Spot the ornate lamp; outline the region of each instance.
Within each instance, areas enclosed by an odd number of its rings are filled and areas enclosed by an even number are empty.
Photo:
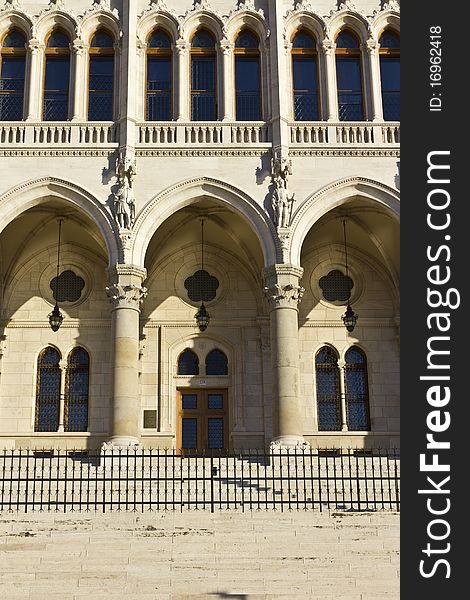
[[[210,320],[210,316],[204,304],[202,292],[202,277],[201,279],[201,288],[200,292],[201,300],[201,305],[198,311],[195,316],[196,322],[200,331],[202,332],[206,330]],[[204,221],[205,220],[201,219],[201,270],[204,271],[204,254],[203,256],[204,246],[203,248],[204,240],[203,231],[204,225]]]
[[[57,332],[59,329],[63,321],[63,316],[60,311],[57,300],[58,295],[59,275],[60,253],[61,229],[62,223],[62,219],[59,218],[58,248],[57,265],[57,270],[55,282],[55,298],[56,302],[53,310],[48,316],[50,326],[53,332]]]
[[[348,300],[347,308],[345,313],[342,317],[343,322],[348,332],[352,332],[355,327],[357,322],[358,316],[353,310]],[[346,275],[348,278],[348,259],[347,255],[346,232],[346,222],[344,219],[343,224],[344,244],[346,267]]]

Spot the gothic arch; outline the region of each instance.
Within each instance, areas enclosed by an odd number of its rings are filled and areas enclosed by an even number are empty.
[[[116,44],[120,38],[120,28],[118,20],[114,14],[104,11],[96,11],[88,15],[80,22],[81,38],[88,44],[90,43],[92,35],[95,33],[97,29],[102,28],[109,31],[113,38]]]
[[[358,12],[347,9],[342,9],[335,13],[334,13],[328,21],[329,37],[334,41],[342,29],[346,28],[351,30],[359,37],[360,43],[365,44],[369,36],[370,24],[365,16]]]
[[[215,36],[216,42],[220,42],[225,36],[225,30],[223,22],[219,16],[204,9],[205,10],[198,10],[187,15],[181,26],[181,37],[189,44],[195,32],[201,27],[206,28]]]
[[[265,267],[274,264],[279,251],[276,242],[276,233],[273,225],[265,210],[248,195],[234,186],[218,180],[207,177],[198,177],[193,179],[181,182],[168,188],[154,198],[141,210],[136,219],[130,242],[131,254],[134,264],[144,265],[146,251],[152,237],[163,222],[180,209],[193,203],[196,198],[205,197],[214,199],[234,210],[244,218],[256,235],[263,252]]]
[[[325,39],[327,30],[326,24],[321,17],[313,13],[305,12],[294,12],[286,19],[284,27],[284,35],[286,44],[290,44],[295,33],[301,28],[303,28],[310,32],[315,38],[318,46]]]
[[[268,37],[268,29],[265,20],[259,14],[252,11],[244,10],[240,10],[233,14],[229,19],[226,26],[227,30],[226,36],[233,44],[237,35],[241,29],[246,28],[253,30],[258,36],[263,47],[265,45]]]
[[[55,177],[43,177],[15,186],[0,197],[0,233],[12,221],[30,208],[40,204],[46,199],[54,197],[62,200],[86,214],[92,221],[96,223],[105,243],[108,255],[109,266],[120,262],[123,254],[117,227],[111,214],[104,205],[89,192],[75,184]]]
[[[373,201],[382,207],[398,221],[400,212],[399,194],[396,190],[382,183],[361,177],[350,177],[328,185],[314,193],[302,203],[293,215],[291,228],[290,255],[292,264],[300,264],[300,258],[303,241],[314,224],[324,215],[333,209],[343,204],[348,200],[355,197],[359,197]]]
[[[137,38],[144,44],[146,44],[148,37],[153,30],[160,27],[169,33],[174,43],[179,37],[179,24],[177,18],[168,11],[158,10],[153,10],[146,14],[139,19],[137,27]]]
[[[396,11],[389,10],[385,11],[381,11],[372,22],[372,36],[377,42],[382,32],[388,27],[399,34],[400,34],[400,14]]]
[[[70,14],[61,10],[55,10],[53,11],[47,11],[40,15],[34,26],[33,33],[38,40],[40,44],[45,44],[48,36],[53,29],[58,26],[62,28],[67,34],[72,42],[77,36],[78,25],[76,19]]]
[[[0,15],[0,39],[2,39],[8,30],[12,27],[17,28],[25,34],[27,40],[31,39],[33,26],[31,19],[25,14],[16,10],[11,10]]]

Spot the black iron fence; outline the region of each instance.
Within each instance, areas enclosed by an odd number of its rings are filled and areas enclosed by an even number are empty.
[[[103,451],[63,451],[5,450],[0,453],[0,510],[33,511],[106,511],[199,510],[288,510],[331,509],[357,511],[399,510],[399,454],[390,450],[371,453],[363,451],[294,451],[275,453],[248,451],[235,454],[184,456],[173,450],[114,450]]]

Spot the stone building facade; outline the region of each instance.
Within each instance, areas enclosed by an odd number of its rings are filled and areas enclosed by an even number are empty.
[[[105,442],[118,446],[140,443],[146,447],[229,449],[278,447],[377,448],[397,446],[399,441],[399,191],[399,151],[398,92],[394,80],[399,59],[399,2],[372,0],[337,2],[324,0],[0,0],[0,30],[0,443],[7,447],[95,448]],[[341,319],[349,302],[358,317],[355,329],[348,333]],[[211,319],[201,332],[194,318],[203,301]],[[47,319],[56,302],[64,319],[55,333]]]

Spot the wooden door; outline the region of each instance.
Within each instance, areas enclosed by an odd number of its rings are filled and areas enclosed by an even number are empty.
[[[180,389],[178,393],[178,416],[177,439],[177,448],[185,454],[212,453],[220,452],[228,449],[228,422],[227,399],[227,390]]]

